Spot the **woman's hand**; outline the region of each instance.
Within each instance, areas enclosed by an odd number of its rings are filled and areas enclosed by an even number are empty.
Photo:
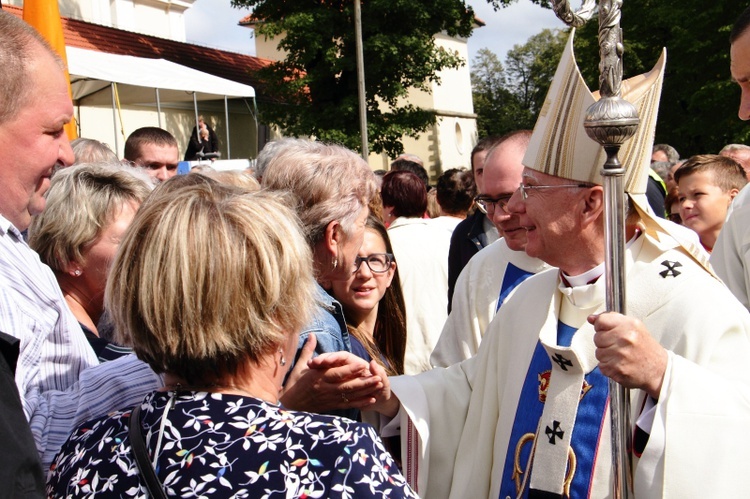
[[[315,336],[311,334],[301,352],[300,356],[285,385],[281,400],[284,406],[291,409],[320,413],[335,409],[356,408],[365,407],[376,402],[374,394],[380,392],[384,387],[383,380],[388,378],[371,374],[370,364],[349,352],[338,352],[328,353],[312,358],[316,344]]]

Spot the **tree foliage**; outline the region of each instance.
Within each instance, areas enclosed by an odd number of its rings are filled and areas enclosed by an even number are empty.
[[[262,105],[262,119],[276,125],[291,135],[311,135],[358,149],[360,143],[353,2],[340,0],[231,0],[234,7],[251,7],[255,18],[260,21],[256,27],[256,36],[266,36],[278,40],[279,47],[287,53],[286,59],[269,65],[257,74],[267,98]],[[368,135],[371,151],[386,152],[394,156],[403,151],[401,136],[417,136],[435,122],[435,114],[404,101],[410,88],[427,89],[430,82],[438,81],[437,71],[461,66],[466,62],[456,54],[435,46],[433,35],[444,32],[451,36],[469,37],[473,29],[474,13],[462,0],[365,0],[362,4],[362,31],[367,101]]]
[[[729,69],[729,32],[734,21],[747,6],[747,2],[738,0],[721,0],[713,3],[700,0],[627,0],[623,2],[621,24],[625,49],[623,63],[625,77],[645,72],[651,69],[658,58],[663,47],[667,48],[667,64],[655,139],[656,143],[667,143],[675,147],[683,158],[702,153],[716,153],[727,143],[746,143],[750,137],[750,129],[738,119],[739,89],[731,80]],[[597,21],[595,17],[577,32],[575,46],[576,56],[587,83],[594,89],[598,88],[598,68]]]
[[[514,130],[533,128],[538,113],[542,105],[567,38],[567,32],[560,30],[545,30],[533,36],[524,45],[515,45],[508,53],[505,60],[505,65],[501,64],[497,56],[487,49],[480,49],[472,63],[472,89],[479,136],[502,135]]]

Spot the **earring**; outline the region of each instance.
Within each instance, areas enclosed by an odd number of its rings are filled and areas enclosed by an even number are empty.
[[[286,365],[286,360],[284,356],[283,352],[280,348],[278,352],[279,353],[281,354],[280,364],[282,367]]]
[[[337,269],[338,261],[337,257],[334,257],[333,260],[333,270]]]
[[[76,277],[81,276],[82,272],[81,269],[76,269],[73,273]]]

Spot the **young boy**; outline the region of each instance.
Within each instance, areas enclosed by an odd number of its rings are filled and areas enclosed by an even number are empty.
[[[674,177],[679,189],[680,213],[682,224],[698,233],[701,243],[707,251],[711,252],[720,231],[726,219],[729,207],[733,199],[747,182],[744,170],[739,164],[730,158],[717,155],[697,155],[692,157],[674,172]]]

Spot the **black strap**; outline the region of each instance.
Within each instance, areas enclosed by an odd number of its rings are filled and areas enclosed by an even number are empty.
[[[150,497],[157,499],[167,499],[162,486],[157,476],[153,467],[149,461],[148,453],[146,447],[145,440],[142,434],[140,422],[140,417],[141,403],[139,402],[133,409],[130,417],[129,426],[129,438],[139,471],[144,481]]]

